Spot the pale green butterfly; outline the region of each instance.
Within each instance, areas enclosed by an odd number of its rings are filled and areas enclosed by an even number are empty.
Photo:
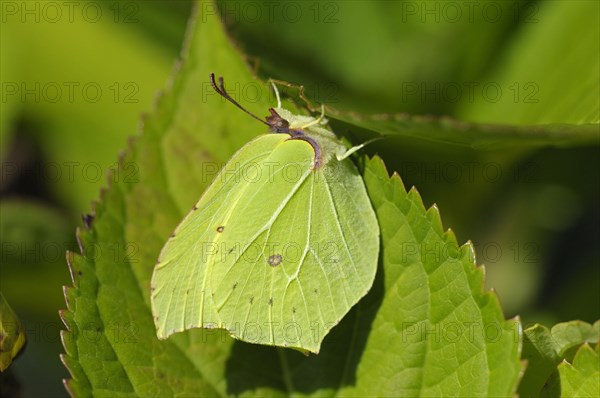
[[[323,338],[371,288],[377,268],[379,249],[379,227],[361,176],[348,156],[362,146],[348,150],[326,126],[323,113],[319,118],[292,114],[283,108],[276,90],[278,105],[264,121],[246,110],[227,93],[221,77],[218,87],[211,73],[211,84],[219,94],[251,116],[269,126],[271,134],[258,136],[235,153],[189,213],[177,227],[162,249],[152,277],[151,288],[152,309],[158,337],[163,340],[174,333],[193,328],[223,328],[234,338],[253,343],[286,347],[318,353]]]

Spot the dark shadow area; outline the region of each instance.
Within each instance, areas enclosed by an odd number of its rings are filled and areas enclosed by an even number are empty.
[[[23,396],[22,393],[22,389],[19,380],[15,376],[10,368],[7,368],[4,372],[0,373],[0,396],[6,398],[15,398]]]
[[[534,311],[551,311],[561,321],[577,319],[592,323],[600,318],[600,292],[598,285],[600,278],[600,248],[597,243],[600,239],[600,210],[598,206],[600,199],[600,147],[569,149],[569,150],[546,149],[536,156],[533,160],[544,165],[540,172],[540,179],[545,183],[567,189],[574,198],[573,204],[567,203],[575,208],[575,214],[568,225],[549,231],[549,242],[545,251],[546,255],[542,277],[542,285],[538,296],[531,306]]]
[[[48,186],[48,181],[55,178],[56,170],[50,170],[50,166],[57,165],[48,161],[45,157],[39,142],[35,136],[35,131],[41,131],[39,124],[22,118],[15,123],[15,132],[6,138],[8,146],[2,164],[2,173],[0,181],[0,198],[15,196],[39,199],[52,205],[58,204],[52,195]]]

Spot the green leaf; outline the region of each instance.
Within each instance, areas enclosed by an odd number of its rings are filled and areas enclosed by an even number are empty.
[[[591,325],[580,320],[556,324],[551,330],[541,325],[537,324],[525,330],[523,346],[523,358],[528,361],[527,368],[519,387],[519,395],[523,397],[554,396],[559,394],[561,387],[558,382],[557,366],[564,360],[572,360],[573,355],[568,352],[573,348],[578,349],[584,344],[597,344],[600,338],[600,320]]]
[[[552,327],[551,332],[555,347],[559,356],[570,360],[573,357],[568,355],[568,351],[574,347],[578,347],[584,343],[589,343],[591,344],[600,342],[600,320],[591,325],[585,322],[575,321],[560,323]]]
[[[559,361],[549,329],[540,325],[536,325],[524,331],[523,350],[523,356],[528,362],[527,367],[519,387],[519,395],[523,397],[535,397],[540,396],[542,389],[554,371]]]
[[[360,385],[355,395],[365,394],[413,396],[507,396],[514,392],[521,367],[518,358],[520,350],[520,326],[518,320],[505,321],[494,293],[483,292],[483,268],[475,267],[473,246],[469,243],[459,247],[452,231],[443,231],[437,207],[426,210],[416,189],[406,192],[399,176],[395,174],[389,180],[382,162],[376,159],[367,163],[365,181],[379,220],[382,237],[384,289],[383,301],[375,318],[359,371],[363,370],[366,379],[378,374],[387,375],[383,378]]]
[[[26,341],[26,336],[21,323],[19,319],[0,291],[0,371],[3,372],[6,370],[23,347]]]
[[[597,344],[595,350],[591,348],[588,344],[584,344],[577,352],[572,364],[565,361],[559,365],[558,369],[560,374],[561,386],[561,396],[566,397],[596,397],[600,396],[600,345]]]
[[[150,277],[160,250],[169,235],[232,153],[254,136],[265,132],[263,127],[240,112],[232,112],[211,90],[207,77],[212,70],[225,76],[239,95],[253,88],[256,101],[242,101],[254,112],[262,115],[273,102],[268,96],[268,86],[254,82],[214,15],[206,14],[198,7],[190,28],[190,37],[181,67],[152,114],[145,120],[143,134],[135,140],[114,175],[135,164],[133,179],[115,179],[95,207],[95,219],[90,229],[77,231],[82,253],[67,255],[74,284],[64,290],[68,309],[60,313],[68,329],[62,336],[66,353],[61,358],[73,376],[65,385],[75,396],[159,396],[182,395],[211,396],[239,395],[286,396],[297,394],[315,395],[376,395],[407,396],[418,395],[509,396],[514,393],[521,367],[519,356],[521,336],[519,320],[505,321],[495,294],[483,291],[483,269],[475,267],[472,245],[458,246],[453,233],[444,231],[436,207],[426,210],[416,189],[406,192],[398,176],[389,177],[381,159],[365,160],[363,176],[381,228],[382,255],[372,291],[362,299],[324,340],[319,355],[304,356],[294,351],[239,342],[216,330],[193,329],[159,342],[150,311]]]
[[[368,129],[383,135],[397,135],[441,143],[457,145],[479,149],[492,150],[511,148],[552,146],[563,147],[582,145],[593,145],[598,143],[600,138],[599,125],[591,123],[578,125],[566,124],[513,125],[503,124],[475,123],[461,121],[447,117],[414,116],[402,114],[361,115],[355,112],[349,113],[341,112],[331,109],[331,115],[339,120]]]
[[[537,147],[551,146],[556,147],[567,147],[585,145],[594,145],[600,143],[600,131],[598,123],[584,123],[578,124],[556,123],[520,125],[516,124],[474,122],[462,121],[448,116],[411,115],[406,113],[386,114],[367,114],[355,111],[350,111],[332,106],[327,104],[326,108],[328,117],[350,125],[350,129],[358,127],[372,131],[384,136],[399,136],[445,144],[449,144],[483,150],[501,150],[510,148]],[[309,108],[316,112],[320,109],[306,97],[304,87],[283,81],[289,92],[294,93],[301,97]]]

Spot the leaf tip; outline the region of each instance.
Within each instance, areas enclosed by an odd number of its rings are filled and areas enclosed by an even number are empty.
[[[62,379],[63,385],[65,389],[70,397],[75,397],[76,395],[72,387],[72,383],[73,381],[72,379],[68,379],[64,378],[66,379]],[[64,366],[68,368],[64,361],[63,362]],[[65,354],[61,354],[61,358],[62,360],[62,356]]]
[[[75,284],[75,280],[74,261],[74,256],[75,254],[71,251],[67,250],[66,253],[66,260],[70,275],[72,283]]]
[[[76,227],[75,235],[77,244],[80,252],[82,255],[84,252],[84,245],[83,243],[86,232],[86,231],[81,229],[80,227]]]
[[[437,234],[442,235],[444,234],[443,230],[443,226],[439,210],[436,204],[435,203],[431,206],[430,206],[426,213],[427,217],[431,224],[434,230]]]
[[[462,246],[466,252],[466,254],[468,257],[473,259],[473,263],[476,267],[477,265],[477,261],[476,254],[473,243],[470,239]]]

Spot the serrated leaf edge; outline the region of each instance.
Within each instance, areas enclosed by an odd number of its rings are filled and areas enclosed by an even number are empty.
[[[525,371],[526,361],[521,360],[523,340],[523,330],[521,322],[518,316],[508,319],[504,319],[504,313],[497,294],[494,290],[485,291],[485,265],[476,265],[476,260],[474,246],[470,240],[459,246],[455,234],[450,228],[443,232],[443,225],[438,207],[434,204],[428,208],[425,208],[421,197],[417,190],[414,186],[407,192],[399,173],[395,172],[390,175],[384,161],[378,155],[371,157],[366,156],[366,164],[371,166],[376,171],[369,171],[378,179],[385,175],[389,184],[400,185],[391,189],[399,188],[405,192],[409,198],[414,200],[417,205],[425,214],[435,231],[443,240],[452,242],[456,244],[460,252],[460,260],[466,259],[472,266],[472,271],[477,273],[481,281],[477,292],[482,300],[493,300],[494,313],[496,320],[500,320],[505,327],[515,323],[518,335],[517,350],[517,355],[519,359],[519,367],[512,390],[512,395],[517,397],[517,389]]]

